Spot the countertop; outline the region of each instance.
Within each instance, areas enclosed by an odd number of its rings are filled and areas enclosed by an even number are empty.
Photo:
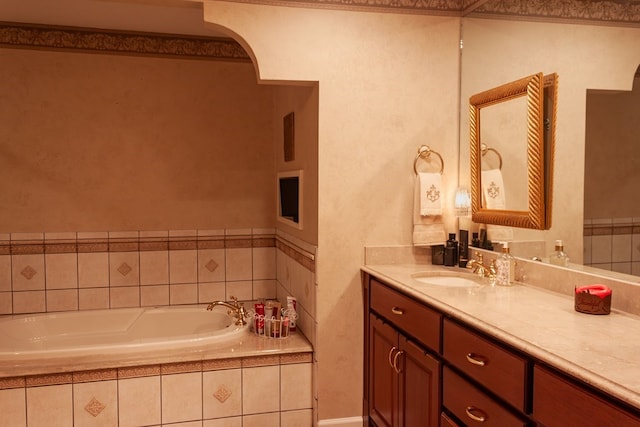
[[[391,265],[365,265],[363,270],[394,287],[481,331],[485,332],[508,344],[625,402],[640,409],[640,317],[614,310],[608,315],[592,315],[575,312],[573,295],[564,295],[536,287],[520,284],[509,287],[493,286],[486,279],[486,284],[471,288],[458,288],[424,284],[414,279],[413,274],[429,271],[468,273],[465,269],[412,264],[395,264]]]

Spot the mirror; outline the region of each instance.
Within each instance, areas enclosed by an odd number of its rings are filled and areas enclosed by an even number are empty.
[[[469,98],[471,192],[472,196],[472,221],[482,223],[542,230],[550,228],[551,221],[552,167],[553,163],[557,76],[553,74],[546,76],[539,73],[478,93]],[[485,157],[491,152],[495,157],[491,166]],[[510,178],[506,182],[503,178],[503,172]]]

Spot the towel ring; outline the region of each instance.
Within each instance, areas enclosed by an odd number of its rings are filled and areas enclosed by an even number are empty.
[[[487,152],[491,151],[495,153],[499,160],[499,168],[501,171],[503,162],[500,154],[496,149],[488,147],[486,144],[482,143],[481,146],[481,153],[483,157],[487,154]]]
[[[413,164],[414,172],[417,176],[418,173],[417,168],[417,163],[420,158],[427,160],[432,154],[436,155],[439,159],[441,165],[439,173],[442,174],[444,169],[444,162],[442,157],[439,153],[432,150],[429,146],[425,145],[421,145],[418,150],[418,153],[414,161],[414,166]]]

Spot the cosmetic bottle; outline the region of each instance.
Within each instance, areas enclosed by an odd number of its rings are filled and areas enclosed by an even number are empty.
[[[509,286],[513,285],[515,278],[515,260],[511,254],[508,243],[504,241],[502,248],[502,252],[501,256],[496,259],[496,284],[502,286]]]
[[[477,232],[473,232],[472,235],[472,239],[471,246],[474,247],[479,248],[480,246],[480,240]]]
[[[449,239],[445,242],[444,257],[444,266],[456,266],[458,262],[458,241],[454,238],[456,237],[455,233],[449,233]]]
[[[469,248],[468,235],[468,230],[462,230],[462,228],[459,232],[460,237],[459,246],[458,267],[465,268],[468,262],[469,256],[469,251],[468,246]]]
[[[555,245],[555,251],[550,257],[550,263],[558,266],[567,267],[569,262],[569,256],[564,252],[562,240],[556,240]]]

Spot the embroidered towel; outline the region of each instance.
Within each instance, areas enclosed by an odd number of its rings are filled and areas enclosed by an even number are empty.
[[[444,244],[446,240],[446,235],[442,219],[442,215],[422,215],[421,179],[419,174],[415,180],[414,191],[413,228],[413,242],[415,246],[428,246]],[[440,200],[443,194],[439,194]]]
[[[483,206],[489,209],[497,209],[501,210],[506,209],[506,203],[503,177],[500,169],[491,169],[482,171],[481,178],[483,194]],[[513,241],[513,229],[509,227],[487,224],[487,235],[490,240],[495,241]]]
[[[420,215],[425,216],[442,215],[441,178],[441,173],[418,173],[420,189]]]

